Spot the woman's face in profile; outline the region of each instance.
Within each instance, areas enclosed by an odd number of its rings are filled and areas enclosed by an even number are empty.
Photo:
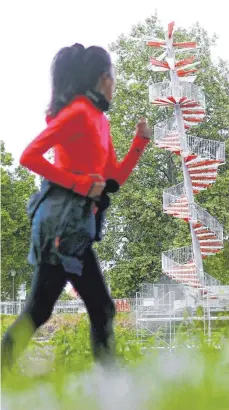
[[[101,91],[104,96],[108,102],[111,102],[112,98],[113,98],[113,94],[115,90],[116,82],[115,71],[113,66],[111,66],[110,73],[104,73],[102,76],[101,87]]]

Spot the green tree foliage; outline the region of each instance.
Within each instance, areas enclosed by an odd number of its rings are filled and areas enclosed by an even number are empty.
[[[158,149],[152,144],[147,150],[133,174],[117,196],[113,198],[113,207],[109,214],[106,237],[99,247],[99,252],[102,259],[111,262],[112,267],[109,273],[113,295],[117,297],[127,295],[133,295],[143,281],[155,281],[161,276],[161,252],[175,247],[189,245],[191,241],[188,224],[166,215],[162,211],[162,194],[164,189],[182,181],[181,164],[180,158],[168,152]],[[173,115],[173,111],[169,108],[150,107],[148,93],[148,84],[162,81],[167,75],[150,72],[147,68],[151,56],[155,55],[155,50],[146,46],[145,38],[153,36],[163,38],[164,34],[156,14],[142,23],[133,27],[129,36],[120,36],[116,42],[111,45],[111,49],[116,55],[117,90],[110,115],[116,150],[120,159],[124,156],[128,149],[132,139],[136,122],[142,116],[147,118],[152,128],[157,122],[167,119]],[[210,49],[217,42],[215,37],[210,38],[205,30],[197,24],[189,30],[178,29],[175,34],[175,40],[183,41],[196,39],[200,47],[199,56],[201,63],[201,69],[196,80],[196,84],[203,88],[206,96],[207,114],[206,121],[197,127],[191,129],[191,134],[200,137],[225,141],[227,145],[227,163],[221,167],[217,182],[214,187],[198,195],[197,201],[222,223],[225,227],[225,238],[229,231],[229,179],[228,143],[229,129],[229,72],[227,64],[221,60],[215,66],[211,60]],[[210,257],[210,261],[206,261],[206,271],[224,282],[228,281],[229,275],[228,264],[224,264],[228,257],[228,245],[217,257]]]
[[[10,271],[15,270],[17,274],[15,279],[16,289],[22,283],[30,280],[32,269],[27,262],[27,256],[29,248],[30,230],[30,224],[26,212],[26,204],[31,194],[36,190],[35,177],[29,172],[20,166],[14,168],[13,163],[13,158],[11,154],[5,151],[5,146],[3,141],[1,141],[1,241],[2,245],[1,266],[1,296],[3,300],[12,296],[11,291],[11,283]]]

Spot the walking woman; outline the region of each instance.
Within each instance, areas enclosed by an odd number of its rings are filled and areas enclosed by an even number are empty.
[[[110,203],[109,193],[116,192],[128,178],[150,140],[150,131],[145,121],[141,119],[137,126],[136,135],[129,151],[121,162],[117,161],[110,133],[108,120],[104,113],[108,111],[115,85],[114,75],[110,55],[102,48],[93,46],[86,49],[79,43],[59,50],[53,61],[51,70],[52,78],[52,93],[47,118],[47,127],[28,146],[21,155],[20,163],[43,178],[41,189],[30,200],[28,206],[28,214],[31,220],[31,242],[29,261],[34,267],[34,273],[31,292],[24,310],[2,338],[2,367],[9,369],[26,346],[36,330],[50,318],[54,305],[68,281],[71,283],[84,302],[90,319],[92,349],[95,359],[103,363],[112,358],[115,354],[113,330],[113,321],[115,314],[115,309],[93,248],[93,242],[101,240],[101,233],[104,214]],[[46,160],[43,155],[53,147],[55,154],[54,165]]]

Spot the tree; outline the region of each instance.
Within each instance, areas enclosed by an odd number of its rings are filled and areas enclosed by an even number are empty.
[[[20,166],[14,168],[13,163],[13,158],[11,154],[5,151],[5,146],[3,141],[1,141],[1,219],[2,227],[1,232],[2,248],[1,271],[1,295],[3,300],[11,297],[11,282],[10,271],[15,270],[17,274],[15,278],[16,290],[21,283],[30,281],[33,268],[27,262],[27,255],[29,250],[30,232],[30,224],[26,212],[26,205],[28,200],[31,195],[37,188],[35,184],[35,177],[28,171]]]
[[[188,225],[183,222],[162,213],[162,197],[163,189],[176,184],[182,181],[181,166],[180,158],[151,146],[143,157],[132,176],[117,196],[113,198],[113,208],[108,212],[107,233],[104,240],[98,247],[98,251],[102,260],[112,263],[109,273],[114,297],[134,295],[143,281],[156,281],[161,274],[161,251],[180,246],[189,245],[191,241]],[[144,22],[133,27],[129,37],[122,35],[110,48],[116,55],[117,89],[110,116],[115,145],[119,158],[123,157],[130,145],[135,125],[140,116],[147,117],[152,128],[158,122],[169,118],[172,114],[171,110],[167,108],[162,109],[150,107],[148,100],[148,85],[150,81],[155,83],[164,79],[164,75],[152,73],[147,70],[150,57],[155,52],[146,47],[144,39],[153,35],[160,38],[165,36],[155,14]],[[199,137],[224,140],[229,136],[229,74],[228,67],[225,62],[221,61],[215,66],[211,60],[210,49],[217,42],[215,37],[210,38],[205,30],[197,24],[191,30],[179,29],[175,35],[175,40],[183,41],[196,39],[200,47],[201,70],[196,83],[204,89],[206,95],[207,109],[207,121],[190,132]],[[228,179],[229,161],[220,169],[220,176],[214,188],[198,195],[197,201],[222,222],[229,231],[229,202],[225,197],[228,193]],[[218,261],[228,257],[228,246],[221,255],[206,262],[206,266],[215,277],[214,272],[217,268]],[[225,280],[228,268],[224,267],[224,274],[217,276]],[[220,207],[217,203],[218,197],[223,197]],[[212,199],[213,195],[215,199],[213,204]],[[229,149],[227,141],[227,154]]]

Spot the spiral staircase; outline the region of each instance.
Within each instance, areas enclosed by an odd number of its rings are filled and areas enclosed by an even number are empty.
[[[162,254],[162,270],[172,280],[199,290],[201,295],[207,295],[214,298],[214,286],[220,285],[218,281],[204,272],[202,260],[221,251],[223,247],[223,226],[204,209],[195,203],[194,196],[200,192],[207,189],[216,182],[218,167],[225,162],[225,144],[219,141],[204,139],[190,135],[186,135],[186,131],[204,121],[205,111],[205,99],[203,91],[194,84],[198,62],[195,62],[195,55],[176,62],[176,56],[195,52],[198,45],[194,42],[177,43],[173,41],[174,23],[169,23],[165,40],[156,39],[147,41],[147,45],[163,51],[159,56],[150,60],[152,70],[156,72],[168,72],[170,76],[170,81],[154,84],[149,87],[150,102],[155,105],[162,106],[174,106],[174,116],[166,121],[156,124],[154,131],[156,146],[181,156],[184,182],[163,191],[163,211],[167,214],[185,221],[189,223],[192,236],[192,246],[167,251]]]

